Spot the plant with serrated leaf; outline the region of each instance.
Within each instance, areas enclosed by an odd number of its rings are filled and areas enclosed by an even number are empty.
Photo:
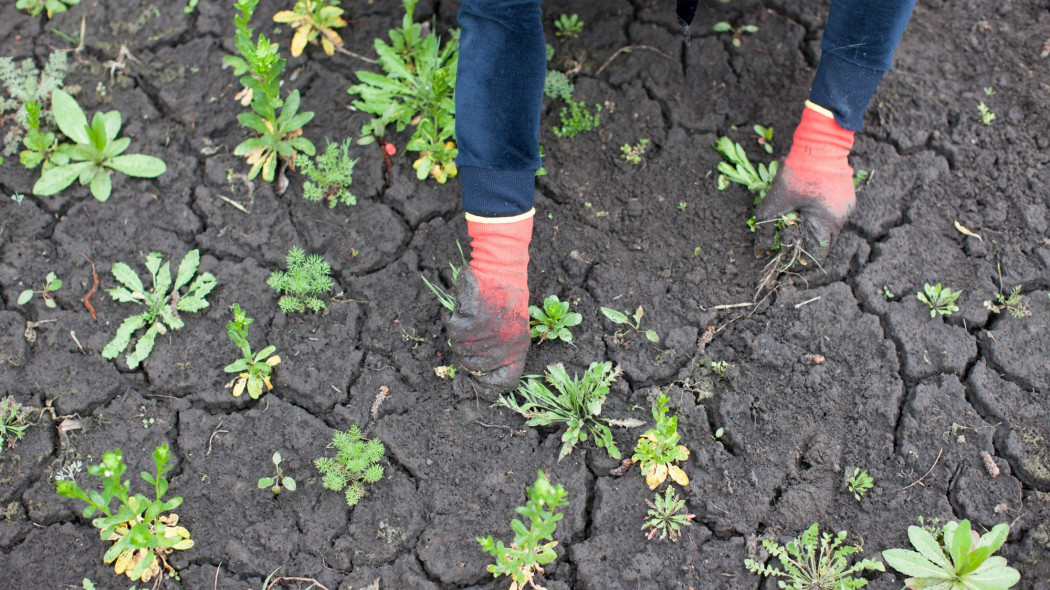
[[[346,22],[342,17],[344,10],[339,7],[340,0],[297,0],[292,10],[280,11],[273,16],[274,22],[290,24],[295,30],[289,51],[294,58],[300,56],[307,43],[317,43],[318,37],[325,53],[330,56],[334,54],[336,46],[343,46],[343,40],[334,29],[346,26]]]
[[[272,390],[270,375],[274,366],[281,362],[280,356],[274,354],[277,348],[271,344],[253,355],[248,338],[248,327],[255,320],[246,316],[237,303],[234,303],[233,310],[234,317],[226,326],[227,334],[231,341],[242,351],[242,357],[224,368],[226,373],[238,373],[237,377],[225,386],[228,388],[232,387],[233,396],[237,397],[247,390],[252,399],[257,399],[262,395],[264,386],[267,392]]]
[[[679,444],[680,436],[677,431],[677,415],[669,416],[668,397],[661,392],[652,408],[652,414],[656,425],[644,433],[637,442],[634,455],[631,459],[632,463],[638,463],[641,473],[645,476],[646,482],[650,489],[655,489],[669,477],[683,487],[689,484],[689,478],[677,464],[688,459],[690,453],[687,447]]]
[[[390,44],[376,38],[374,45],[383,74],[366,71],[356,71],[359,83],[348,88],[348,93],[359,97],[353,102],[354,108],[374,116],[362,126],[360,146],[383,140],[387,126],[393,125],[399,133],[411,124],[417,126],[406,146],[406,151],[420,154],[413,164],[418,180],[425,180],[428,175],[442,183],[458,174],[454,159],[458,153],[455,144],[455,103],[453,97],[458,59],[459,31],[454,29],[443,47],[437,34],[425,34],[422,25],[412,20],[418,0],[403,0],[405,11],[400,29],[389,30]]]
[[[283,313],[303,313],[308,309],[316,313],[325,308],[325,302],[316,295],[330,292],[333,286],[330,264],[320,255],[314,254],[307,256],[303,250],[293,246],[286,255],[287,271],[276,270],[271,273],[266,283],[280,295],[278,305]]]
[[[39,290],[27,289],[22,291],[18,297],[17,304],[21,306],[27,304],[32,298],[34,294],[39,294],[47,307],[52,309],[56,307],[56,303],[51,293],[55,292],[61,288],[63,284],[62,280],[57,278],[54,272],[52,271],[47,274],[43,285],[43,289]]]
[[[538,345],[547,340],[553,340],[557,339],[567,343],[572,343],[572,334],[569,329],[582,323],[582,315],[578,313],[569,311],[570,307],[569,302],[562,302],[555,294],[545,298],[542,308],[534,305],[528,308],[530,318],[531,338],[539,338]]]
[[[873,479],[866,470],[861,470],[859,467],[854,470],[852,476],[847,479],[847,488],[853,495],[857,501],[861,501],[872,488],[874,484]]]
[[[150,274],[153,287],[148,292],[139,277],[130,266],[122,262],[114,263],[111,271],[115,279],[122,285],[106,290],[115,301],[140,305],[146,309],[142,313],[126,318],[118,329],[116,335],[103,349],[102,357],[113,360],[128,347],[134,334],[142,327],[147,328],[126,358],[129,368],[135,368],[151,354],[157,336],[165,334],[168,329],[176,331],[185,326],[179,312],[194,313],[209,307],[206,297],[216,285],[216,278],[208,272],[197,275],[200,259],[199,251],[195,249],[188,252],[181,261],[173,283],[169,261],[162,263],[162,254],[153,252],[147,255],[145,265]]]
[[[930,308],[930,317],[933,318],[939,315],[950,315],[954,312],[959,311],[959,307],[955,303],[962,291],[955,291],[938,283],[932,286],[928,283],[924,283],[923,291],[917,293],[917,298]]]
[[[519,413],[527,419],[526,426],[542,426],[564,422],[567,428],[561,439],[563,443],[559,460],[571,453],[577,444],[586,441],[591,434],[599,448],[605,448],[611,458],[620,459],[621,455],[613,439],[609,425],[631,428],[643,425],[642,421],[634,419],[612,419],[601,416],[603,406],[611,385],[622,373],[621,367],[614,368],[611,362],[594,362],[590,366],[581,378],[576,375],[570,377],[561,363],[547,366],[546,381],[555,391],[549,390],[537,376],[530,376],[514,395],[500,396],[495,405],[505,407]]]
[[[337,432],[333,435],[332,444],[337,450],[336,458],[322,457],[315,460],[314,465],[323,475],[322,486],[337,492],[345,490],[345,497],[349,506],[355,506],[365,494],[365,484],[375,484],[383,477],[384,469],[379,463],[385,452],[385,445],[378,439],[363,439],[360,428],[354,424],[345,432]]]
[[[544,573],[543,566],[555,560],[557,556],[555,549],[558,543],[552,539],[558,523],[564,516],[558,509],[568,505],[567,494],[561,484],[552,485],[541,469],[535,483],[526,490],[528,500],[525,505],[515,508],[515,513],[529,519],[529,526],[516,518],[511,521],[511,527],[515,534],[514,539],[509,546],[491,536],[476,539],[484,551],[491,555],[496,561],[485,568],[497,579],[501,576],[509,576],[513,580],[510,590],[521,590],[527,586],[542,590],[534,581],[535,575]]]
[[[545,74],[544,89],[544,94],[551,99],[555,99],[560,98],[566,101],[570,100],[574,92],[575,88],[565,73],[557,70],[552,70],[548,69]]]
[[[27,421],[30,412],[29,408],[25,408],[12,397],[8,396],[0,400],[0,452],[2,452],[6,442],[10,445],[15,440],[19,440],[24,436],[24,432],[30,425]]]
[[[647,540],[652,540],[658,532],[661,539],[669,538],[671,542],[676,542],[681,534],[680,527],[691,526],[695,515],[684,511],[685,501],[679,497],[672,486],[668,486],[663,496],[657,493],[655,497],[655,502],[646,499],[646,503],[649,507],[647,514],[648,518],[642,526],[642,530],[648,530]]]
[[[32,59],[27,59],[18,64],[10,57],[0,57],[0,83],[6,91],[7,96],[0,95],[0,122],[11,121],[11,124],[4,136],[4,146],[3,153],[9,155],[15,153],[19,142],[28,128],[29,120],[28,105],[32,103],[38,106],[50,104],[52,91],[62,88],[68,65],[67,54],[62,51],[54,51],[50,55],[43,70],[39,70]],[[49,129],[53,128],[54,120],[49,110],[43,108],[39,113],[39,125]]]
[[[606,307],[600,307],[600,311],[604,316],[615,324],[627,326],[635,333],[643,333],[648,340],[655,343],[659,343],[660,339],[655,330],[649,329],[644,330],[640,328],[640,322],[644,314],[643,306],[639,306],[631,317],[625,313]],[[621,331],[617,331],[614,337],[617,341],[622,341],[627,332]]]
[[[103,514],[92,520],[92,525],[100,530],[101,540],[114,542],[102,559],[106,563],[114,563],[115,574],[124,574],[132,580],[146,582],[159,576],[163,570],[178,580],[178,574],[166,559],[174,550],[187,550],[195,545],[187,528],[178,525],[178,514],[165,515],[182,504],[181,496],[163,500],[170,482],[163,476],[171,469],[169,448],[166,443],[156,448],[153,454],[155,475],[145,471],[140,473],[141,478],[154,487],[155,497],[151,499],[141,494],[130,495],[130,483],[122,478],[127,469],[119,449],[104,453],[101,463],[87,467],[88,474],[101,478],[103,489],[86,491],[73,480],[56,481],[57,493],[63,497],[83,500],[87,505],[83,511],[84,518],[90,518],[97,512]],[[112,510],[110,506],[114,498],[118,501],[117,510]]]
[[[257,41],[253,40],[253,29],[248,26],[259,0],[237,0],[234,7],[241,12],[235,19],[235,45],[241,56],[225,56],[224,62],[232,67],[244,89],[238,95],[243,105],[250,105],[252,112],[242,113],[237,117],[241,125],[260,134],[242,141],[234,150],[235,155],[244,157],[251,166],[248,177],[253,180],[260,172],[265,181],[274,182],[278,160],[286,161],[294,170],[296,154],[301,153],[312,156],[316,152],[314,144],[302,135],[302,127],[313,118],[314,112],[299,112],[300,96],[298,90],[293,90],[285,100],[280,98],[281,76],[287,61],[280,56],[279,47],[264,35],[259,35]]]
[[[1005,295],[1001,292],[995,293],[995,303],[989,300],[984,301],[984,306],[994,313],[999,314],[1005,309],[1015,318],[1024,318],[1032,315],[1029,305],[1029,298],[1021,294],[1021,285],[1017,285],[1011,291],[1009,295]]]
[[[851,577],[866,571],[885,571],[885,565],[878,560],[864,559],[850,565],[851,556],[861,551],[859,547],[843,544],[848,533],[841,531],[835,535],[827,532],[820,534],[818,523],[814,524],[797,538],[782,546],[774,541],[763,539],[763,548],[774,558],[778,558],[784,569],[768,566],[751,559],[745,559],[745,567],[751,572],[762,576],[786,578],[777,582],[780,588],[792,590],[855,590],[868,584],[867,579]]]
[[[69,7],[79,4],[80,0],[18,0],[15,8],[26,11],[30,16],[38,16],[41,12],[46,11],[47,18],[52,18],[54,14],[62,13],[67,11]]]
[[[132,141],[128,138],[117,138],[123,122],[120,111],[96,112],[89,125],[83,110],[72,96],[61,90],[55,90],[52,94],[52,111],[59,130],[74,143],[60,143],[43,163],[40,179],[34,184],[33,193],[40,196],[49,196],[59,193],[78,179],[82,186],[90,186],[91,193],[98,201],[107,201],[112,191],[111,169],[133,177],[144,178],[156,178],[166,171],[166,163],[158,157],[141,154],[124,154]]]
[[[631,165],[637,165],[641,163],[642,157],[645,153],[650,141],[648,138],[641,138],[636,145],[625,144],[620,147],[621,153],[621,157]]]
[[[576,101],[570,98],[566,100],[566,105],[561,109],[559,116],[561,127],[556,126],[552,128],[552,132],[558,137],[572,138],[581,133],[593,130],[600,124],[600,115],[602,108],[601,104],[595,103],[593,114],[584,101]]]
[[[1006,558],[992,555],[1006,542],[1010,526],[1005,523],[998,524],[982,537],[973,531],[968,520],[947,522],[936,536],[924,528],[913,526],[908,527],[909,540],[916,551],[894,548],[882,552],[882,556],[890,566],[909,577],[905,580],[906,588],[915,589],[958,590],[1004,590],[1015,585],[1020,579],[1019,571],[1007,565]]]
[[[23,140],[23,145],[27,148],[20,153],[20,161],[24,167],[30,170],[43,163],[50,161],[51,157],[58,145],[54,133],[50,132],[41,132],[40,127],[41,106],[35,102],[29,102],[25,104],[26,118],[26,134]]]
[[[720,173],[717,180],[717,186],[719,190],[725,190],[732,183],[740,184],[744,186],[750,191],[757,194],[756,204],[763,198],[770,188],[779,166],[775,160],[768,165],[759,163],[757,169],[751,162],[742,146],[738,143],[732,141],[729,137],[724,136],[719,138],[713,147],[726,161],[719,162],[717,168]]]
[[[263,477],[258,480],[257,485],[258,489],[270,488],[270,490],[275,496],[280,494],[282,487],[290,491],[295,491],[297,487],[296,481],[289,476],[285,476],[281,467],[282,457],[279,451],[275,451],[271,459],[275,469],[274,477]]]
[[[349,188],[353,181],[353,169],[359,159],[349,157],[349,151],[352,140],[348,138],[340,144],[328,142],[324,151],[314,159],[303,155],[301,172],[307,178],[303,186],[303,199],[314,202],[326,202],[329,208],[333,208],[339,203],[351,206],[358,204],[356,197],[350,192]]]

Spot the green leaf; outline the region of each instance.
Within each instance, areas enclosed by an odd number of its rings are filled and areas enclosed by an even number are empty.
[[[142,178],[154,178],[159,176],[166,171],[166,163],[159,158],[152,156],[140,154],[132,154],[112,157],[104,163],[108,167],[123,173],[128,176]]]
[[[926,578],[944,580],[952,579],[953,574],[931,562],[922,555],[913,551],[895,548],[883,551],[882,556],[886,563],[904,575],[917,578]]]
[[[90,184],[90,190],[92,194],[98,201],[103,202],[107,201],[111,193],[112,187],[112,182],[109,173],[105,171],[98,171],[95,175]]]
[[[657,343],[660,341],[659,337],[655,331],[650,329],[645,331],[646,338],[652,342]]]
[[[282,480],[282,485],[290,491],[295,491],[297,487],[295,480],[291,477],[285,476]]]
[[[140,363],[146,359],[152,351],[156,337],[159,332],[158,323],[153,323],[139,339],[133,351],[127,355],[127,361],[129,369],[134,369],[138,367]]]
[[[115,336],[104,348],[102,352],[102,356],[107,359],[113,359],[126,349],[134,332],[145,324],[146,320],[146,314],[140,314],[126,318],[118,329]]]
[[[50,196],[58,193],[70,186],[83,172],[91,168],[93,164],[86,162],[79,162],[73,164],[52,166],[45,169],[33,187],[33,194],[40,196]]]
[[[611,321],[617,324],[628,324],[628,317],[624,313],[605,307],[600,307],[600,311]]]
[[[87,118],[75,99],[67,93],[61,90],[55,90],[52,94],[52,110],[56,123],[63,134],[79,144],[87,144],[91,142],[88,132],[88,125]]]
[[[136,272],[130,268],[130,266],[123,262],[115,262],[112,267],[111,272],[115,278],[132,292],[143,293],[144,287]]]
[[[941,546],[930,532],[920,527],[913,526],[909,526],[908,531],[909,540],[914,547],[918,550],[921,555],[934,564],[946,571],[954,571]]]
[[[172,289],[174,291],[178,291],[191,280],[199,267],[200,257],[199,249],[195,249],[188,252],[181,261],[178,269],[176,279]]]
[[[260,489],[271,487],[274,485],[274,478],[265,477],[258,480],[257,487]]]
[[[17,305],[24,305],[29,302],[32,298],[34,292],[30,288],[21,292],[17,301]]]

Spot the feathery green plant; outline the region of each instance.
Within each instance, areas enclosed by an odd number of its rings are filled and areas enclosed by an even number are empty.
[[[354,424],[345,432],[337,432],[333,435],[332,444],[337,450],[336,458],[322,457],[315,460],[314,465],[323,475],[322,486],[338,492],[345,490],[345,497],[349,506],[355,506],[365,494],[365,484],[374,484],[382,478],[385,469],[379,463],[385,452],[385,445],[377,439],[363,439],[360,428]]]
[[[279,308],[285,313],[304,313],[308,308],[315,313],[325,308],[325,302],[315,295],[330,292],[333,286],[330,264],[319,254],[307,256],[302,249],[293,246],[286,255],[287,271],[272,271],[266,283],[281,296],[278,302]]]

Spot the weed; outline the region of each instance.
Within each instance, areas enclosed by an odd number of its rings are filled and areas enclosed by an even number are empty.
[[[660,540],[667,538],[672,542],[677,542],[681,534],[680,527],[691,526],[695,515],[684,511],[685,501],[679,497],[672,486],[668,486],[663,496],[657,493],[655,497],[655,502],[646,499],[646,503],[649,507],[647,514],[648,519],[643,523],[642,530],[648,530],[647,540],[651,540],[660,532]]]
[[[15,8],[26,11],[30,16],[37,17],[42,11],[46,11],[48,19],[52,18],[54,14],[62,13],[67,11],[69,7],[79,4],[80,0],[18,0]]]
[[[768,566],[750,559],[745,559],[745,566],[750,572],[769,577],[784,577],[785,581],[778,582],[779,587],[794,590],[853,590],[867,585],[867,580],[851,576],[864,571],[885,571],[885,565],[878,560],[864,559],[849,566],[850,556],[861,551],[859,547],[843,544],[847,533],[843,530],[834,536],[830,533],[819,534],[818,523],[814,524],[797,539],[788,542],[784,547],[768,539],[763,539],[763,548],[773,557],[779,559],[785,570]]]
[[[721,21],[713,25],[712,30],[718,33],[731,33],[732,37],[732,44],[737,47],[741,47],[743,34],[754,34],[759,31],[759,27],[752,25],[743,25],[739,27],[734,27],[725,21]]]
[[[95,114],[90,124],[81,108],[73,97],[61,90],[55,90],[52,94],[52,112],[59,128],[73,143],[60,143],[43,163],[41,176],[32,189],[35,195],[48,196],[59,193],[78,179],[82,186],[89,185],[92,194],[98,201],[107,201],[112,191],[111,169],[129,176],[143,178],[154,178],[166,172],[166,163],[157,157],[140,154],[122,154],[130,146],[130,138],[116,138],[122,125],[121,113],[117,111]]]
[[[953,291],[947,287],[942,288],[941,283],[937,283],[934,287],[925,282],[923,291],[917,293],[917,298],[930,308],[930,315],[933,319],[937,314],[946,315],[950,315],[960,309],[954,304],[962,291]]]
[[[639,463],[639,468],[651,490],[655,489],[669,477],[675,482],[686,487],[689,483],[688,475],[676,464],[689,458],[690,452],[686,446],[678,444],[680,436],[677,432],[677,416],[668,416],[668,397],[662,391],[652,408],[652,414],[656,425],[640,436],[635,448],[635,453],[630,461]]]
[[[443,289],[430,282],[425,276],[421,275],[423,282],[438,299],[441,305],[450,312],[454,312],[455,308],[458,303],[457,299],[452,295]],[[457,285],[459,275],[462,269],[468,265],[461,245],[457,239],[457,244],[462,262],[460,266],[456,266],[450,261],[449,264],[451,271],[451,280],[453,288]]]
[[[437,34],[424,34],[422,25],[412,21],[417,0],[402,0],[405,10],[401,28],[389,30],[391,44],[376,38],[374,45],[384,75],[366,71],[355,72],[360,83],[349,87],[348,93],[360,96],[352,105],[357,109],[374,116],[362,126],[360,146],[382,140],[387,126],[393,124],[399,133],[411,124],[417,126],[406,146],[406,151],[420,153],[413,166],[420,181],[429,175],[441,183],[459,174],[454,159],[458,153],[455,144],[455,105],[453,97],[459,46],[458,30],[451,33],[451,38],[442,48]]]
[[[255,320],[246,316],[237,303],[233,303],[233,318],[226,326],[227,335],[235,345],[239,347],[243,357],[228,365],[224,369],[226,373],[240,373],[235,379],[225,386],[233,389],[232,393],[236,397],[242,394],[246,389],[252,399],[257,399],[263,394],[263,387],[268,391],[272,390],[270,375],[274,366],[282,361],[276,353],[276,346],[268,346],[253,355],[248,340],[248,326]]]
[[[81,473],[83,469],[83,464],[80,459],[64,465],[55,473],[54,477],[55,481],[62,481],[64,480],[75,481],[75,477]]]
[[[625,313],[606,307],[601,307],[600,310],[603,315],[615,324],[620,325],[624,325],[630,328],[636,333],[643,333],[648,340],[655,343],[659,343],[660,339],[655,330],[649,329],[643,331],[640,327],[640,322],[645,313],[641,305],[634,312],[633,316],[629,316]],[[615,338],[618,340],[622,340],[625,334],[621,331],[617,331]]]
[[[989,301],[984,301],[984,306],[995,314],[1001,313],[1004,308],[1014,317],[1018,318],[1031,317],[1032,313],[1029,307],[1029,298],[1021,294],[1021,285],[1017,285],[1011,291],[1008,296],[1004,296],[1001,291],[994,295],[996,303]]]
[[[187,4],[183,10],[185,14],[192,14],[196,9],[198,5],[200,0],[188,0]]]
[[[719,174],[717,184],[719,190],[724,190],[732,183],[742,184],[750,191],[757,194],[756,204],[763,198],[770,188],[779,166],[775,160],[768,165],[760,163],[756,169],[740,144],[732,141],[729,137],[723,136],[713,146],[716,151],[724,157],[724,161],[718,163]]]
[[[684,212],[687,208],[688,204],[684,201],[680,201],[677,206],[677,208],[680,212]]]
[[[551,99],[561,98],[566,101],[570,100],[574,92],[574,86],[563,72],[548,69],[546,73],[544,85],[544,94]]]
[[[569,312],[569,302],[563,302],[554,294],[544,299],[543,307],[529,306],[528,310],[530,316],[531,334],[532,338],[539,338],[538,345],[547,340],[558,339],[567,343],[572,343],[572,335],[569,328],[579,325],[582,321],[582,315],[576,312]]]
[[[977,106],[981,121],[985,126],[990,126],[997,117],[987,106],[983,101],[980,101]]]
[[[276,451],[272,456],[272,462],[275,468],[275,473],[273,477],[264,477],[259,479],[257,483],[258,489],[263,489],[269,487],[271,492],[275,495],[280,495],[282,487],[290,491],[295,491],[297,487],[296,482],[292,477],[285,476],[280,465],[282,458],[280,452]]]
[[[968,519],[958,523],[953,521],[945,524],[939,535],[926,529],[914,526],[908,528],[909,541],[917,551],[894,548],[882,552],[883,557],[889,565],[908,577],[905,583],[907,588],[942,588],[946,590],[963,590],[974,588],[997,590],[1010,588],[1020,580],[1018,570],[1008,566],[1005,558],[993,555],[1006,540],[1009,532],[1009,525],[1004,523],[997,525],[982,537],[972,530]]]
[[[337,432],[333,435],[332,444],[338,451],[335,458],[322,457],[315,460],[314,465],[323,475],[322,486],[338,492],[345,490],[345,497],[349,506],[355,506],[365,494],[365,484],[374,484],[382,478],[385,469],[379,463],[385,452],[385,446],[377,439],[363,439],[360,428],[352,424],[346,432]]]
[[[509,575],[513,580],[512,589],[523,590],[527,584],[533,588],[539,588],[534,582],[535,575],[543,573],[543,566],[557,559],[555,549],[557,542],[552,540],[557,524],[564,516],[558,509],[568,505],[567,494],[561,484],[552,485],[541,469],[534,484],[526,489],[528,500],[525,505],[515,508],[516,513],[529,519],[529,527],[516,518],[512,520],[511,527],[515,534],[513,542],[508,546],[490,536],[476,539],[484,551],[490,554],[496,562],[487,566],[487,570],[496,578]]]
[[[300,56],[307,43],[317,43],[318,36],[325,53],[330,56],[334,54],[335,47],[344,45],[342,39],[335,29],[345,26],[346,22],[342,17],[344,10],[338,6],[341,0],[297,0],[292,10],[278,11],[273,18],[274,22],[290,24],[296,30],[291,43],[290,52],[293,57]]]
[[[24,132],[28,127],[28,119],[27,104],[43,105],[50,104],[52,91],[62,88],[68,65],[67,54],[62,51],[55,51],[50,54],[47,63],[42,71],[38,70],[32,59],[26,59],[18,66],[11,57],[0,57],[0,81],[10,98],[0,97],[0,121],[12,116],[14,123],[4,136],[4,146],[3,153],[9,155],[15,152]],[[41,113],[41,121],[45,127],[53,126],[54,120],[49,110]]]
[[[30,170],[43,163],[50,160],[57,147],[57,143],[54,132],[40,132],[40,122],[41,106],[35,102],[29,102],[24,105],[26,113],[26,133],[22,143],[27,148],[20,153],[20,161],[24,167]]]
[[[753,126],[753,130],[757,136],[757,140],[760,145],[762,145],[767,154],[773,154],[773,148],[772,144],[774,129],[773,127],[766,127],[757,124]]]
[[[596,103],[593,115],[584,102],[567,99],[567,106],[563,107],[559,114],[562,125],[551,129],[556,136],[569,138],[574,137],[580,133],[592,130],[600,124],[600,114],[602,106]]]
[[[621,153],[621,157],[630,164],[635,165],[640,164],[648,146],[651,140],[642,137],[635,145],[625,144],[620,147]]]
[[[873,479],[866,470],[861,470],[859,467],[854,469],[853,475],[847,479],[847,487],[857,501],[861,501],[872,488],[874,484]]]
[[[499,397],[495,405],[505,407],[519,413],[527,419],[526,426],[542,426],[561,422],[566,424],[568,430],[560,437],[563,442],[559,460],[571,453],[577,443],[584,442],[590,433],[599,447],[604,448],[613,459],[621,458],[608,425],[627,427],[641,426],[643,422],[633,419],[620,420],[603,417],[601,411],[611,385],[622,373],[622,369],[613,367],[611,362],[591,363],[581,380],[577,375],[570,378],[562,364],[548,365],[545,379],[556,391],[549,390],[537,376],[531,376],[516,392],[524,401],[519,403],[514,394]]]
[[[723,360],[724,361],[715,361],[711,360],[708,365],[712,373],[723,379],[727,378],[726,372],[728,368],[728,362]]]
[[[125,262],[114,263],[111,271],[114,277],[122,285],[106,290],[115,301],[145,306],[146,310],[139,314],[127,317],[119,327],[115,336],[103,349],[102,356],[107,359],[114,359],[128,347],[135,332],[144,326],[149,326],[126,357],[129,368],[134,369],[150,355],[157,335],[164,335],[168,328],[177,331],[185,325],[178,312],[195,313],[209,306],[206,297],[216,285],[216,279],[212,274],[206,272],[195,277],[201,257],[196,248],[185,255],[179,266],[173,284],[169,261],[161,265],[162,255],[153,251],[147,255],[145,265],[152,278],[153,288],[147,292],[140,278]],[[187,291],[179,293],[184,286]]]
[[[889,285],[884,284],[882,288],[882,293],[885,299],[892,300],[895,296],[895,295],[888,286]]]
[[[858,169],[855,173],[852,179],[853,184],[855,189],[866,183],[869,179],[871,174],[868,170],[862,169]]]
[[[330,292],[333,286],[330,264],[320,255],[314,254],[307,256],[302,249],[293,246],[286,256],[287,271],[273,270],[266,282],[280,296],[278,303],[280,310],[285,313],[303,313],[308,309],[316,313],[325,308],[325,302],[315,295]]]
[[[576,38],[583,29],[584,22],[580,20],[577,14],[562,14],[554,21],[555,35],[560,38]]]
[[[307,156],[303,156],[301,172],[307,178],[303,186],[303,198],[313,202],[326,201],[330,209],[340,203],[350,206],[357,204],[357,198],[348,190],[353,180],[353,170],[358,158],[351,159],[349,153],[351,139],[347,138],[342,144],[328,142],[324,151],[314,159]]]
[[[293,169],[297,153],[313,156],[316,148],[310,140],[302,136],[302,127],[313,118],[314,112],[299,112],[300,98],[298,90],[293,90],[285,100],[280,99],[281,76],[287,61],[280,56],[278,45],[273,43],[264,35],[259,35],[257,41],[253,41],[253,29],[248,26],[259,0],[237,0],[234,7],[241,12],[235,19],[235,45],[241,56],[225,56],[224,62],[232,67],[244,89],[238,94],[243,106],[251,106],[252,112],[240,113],[237,118],[241,125],[260,134],[242,141],[234,150],[235,155],[244,157],[250,166],[249,181],[261,173],[264,181],[274,182],[278,160],[285,160]]]
[[[713,441],[719,444],[723,444],[721,440],[725,433],[724,427],[719,427],[710,437]]]
[[[24,435],[24,431],[31,425],[26,421],[31,411],[17,402],[13,397],[8,396],[0,400],[0,452],[2,452],[6,441],[9,447],[16,440],[20,440]]]
[[[115,563],[115,573],[124,574],[132,580],[146,582],[159,576],[163,568],[171,577],[178,579],[178,575],[165,558],[175,550],[186,550],[194,546],[187,528],[178,525],[178,514],[162,515],[173,510],[182,504],[182,497],[161,500],[168,489],[169,481],[162,476],[170,470],[170,452],[168,444],[156,448],[153,454],[155,475],[144,471],[139,475],[155,489],[155,500],[140,494],[129,496],[130,484],[121,480],[127,468],[119,449],[104,453],[101,464],[88,466],[88,474],[101,478],[103,490],[87,492],[73,480],[64,480],[55,482],[59,496],[83,500],[87,504],[82,515],[88,519],[98,511],[104,515],[92,520],[92,525],[101,530],[101,540],[114,542],[102,559],[106,563]],[[115,497],[120,504],[115,512],[110,509],[110,504]]]
[[[47,307],[52,309],[57,306],[51,294],[61,288],[63,284],[62,280],[58,279],[53,271],[46,275],[42,290],[37,290],[27,289],[22,291],[18,297],[17,304],[21,306],[27,304],[32,298],[34,294],[39,294]]]

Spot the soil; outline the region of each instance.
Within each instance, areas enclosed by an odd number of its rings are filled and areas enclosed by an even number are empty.
[[[744,568],[744,558],[764,559],[760,538],[790,539],[818,520],[825,530],[846,530],[868,557],[907,544],[906,528],[919,518],[968,519],[980,530],[1011,523],[1003,555],[1023,574],[1019,588],[1050,588],[1050,188],[1046,180],[1050,156],[1050,5],[1042,1],[922,0],[858,135],[851,163],[872,175],[859,189],[857,209],[823,265],[785,276],[775,292],[752,305],[766,259],[754,256],[750,195],[740,187],[716,190],[714,140],[727,133],[761,161],[784,158],[816,65],[827,2],[740,0],[702,5],[687,44],[666,1],[547,3],[544,17],[558,70],[578,66],[577,99],[604,104],[600,129],[568,140],[553,136],[559,104],[545,106],[542,136],[548,175],[538,179],[530,280],[534,303],[555,293],[585,316],[572,343],[534,346],[525,372],[536,374],[555,361],[581,372],[592,362],[612,359],[626,371],[606,403],[607,416],[649,419],[648,402],[659,388],[671,397],[684,443],[692,450],[683,495],[696,520],[677,543],[646,541],[641,525],[651,493],[636,470],[612,477],[616,462],[588,441],[559,463],[560,431],[535,428],[433,374],[449,357],[440,308],[418,276],[446,282],[466,232],[456,184],[417,183],[408,157],[395,156],[387,185],[382,154],[375,146],[356,148],[355,207],[330,209],[300,198],[302,178],[293,172],[283,197],[261,179],[246,181],[247,166],[231,151],[246,135],[236,121],[238,83],[220,61],[233,50],[233,3],[204,1],[188,16],[181,1],[87,0],[49,21],[0,6],[0,54],[44,63],[50,51],[70,46],[53,32],[87,31],[68,78],[86,111],[121,109],[132,150],[166,159],[168,172],[151,182],[116,176],[112,198],[100,204],[82,187],[16,204],[9,195],[29,192],[35,177],[7,156],[0,175],[0,394],[37,409],[34,427],[0,454],[0,569],[4,588],[75,588],[87,576],[101,588],[128,588],[101,560],[106,548],[76,502],[56,496],[53,475],[74,459],[95,464],[106,450],[122,448],[132,474],[151,467],[150,452],[163,442],[174,449],[170,493],[185,499],[178,512],[197,545],[172,557],[182,581],[163,579],[162,588],[259,589],[269,574],[316,579],[327,588],[506,588],[508,581],[493,581],[475,538],[491,534],[510,542],[509,523],[539,468],[567,489],[570,503],[556,533],[559,557],[541,578],[548,589],[772,589]],[[138,270],[150,250],[175,260],[194,247],[218,281],[209,309],[186,317],[185,329],[160,337],[150,358],[134,371],[99,354],[129,310],[108,297],[113,262],[126,261]],[[304,131],[317,145],[358,135],[365,116],[348,108],[354,71],[375,66],[313,47],[287,66],[285,89],[301,89],[304,108],[317,114]],[[354,423],[387,444],[386,474],[354,509],[322,485],[312,465],[332,436]],[[293,244],[324,255],[333,265],[336,287],[324,314],[287,317],[264,282]],[[250,340],[278,346],[274,391],[256,402],[223,388],[236,348],[222,335],[234,301],[255,318]],[[400,2],[347,3],[346,48],[363,56],[402,19]],[[616,337],[598,307],[645,310],[642,323],[662,338]],[[963,290],[957,314],[933,317],[915,295],[928,281]],[[255,486],[276,450],[299,488],[275,498]],[[54,309],[15,300],[51,270],[65,281]],[[1029,317],[992,314],[982,303],[1018,285],[1029,304]],[[455,25],[456,2],[424,1],[416,12],[443,33]],[[288,2],[263,1],[254,24],[287,48],[291,34],[265,21]],[[876,487],[859,503],[842,482],[857,466],[872,474]],[[578,39],[556,39],[552,23],[560,13],[577,13],[586,25]],[[717,21],[759,26],[738,45],[710,28]],[[618,147],[651,139],[642,165],[626,164]],[[752,124],[775,126],[772,157],[755,142]],[[94,322],[81,300],[93,283],[91,265],[100,278]],[[870,588],[900,588],[901,575],[872,575]],[[617,445],[629,450],[640,431],[615,430]],[[983,100],[998,118],[982,125],[976,106]],[[81,420],[82,429],[59,432],[66,415]],[[980,453],[989,452],[1000,473],[990,478]],[[711,359],[728,363],[724,379],[710,373]],[[960,234],[956,221],[982,237]]]

